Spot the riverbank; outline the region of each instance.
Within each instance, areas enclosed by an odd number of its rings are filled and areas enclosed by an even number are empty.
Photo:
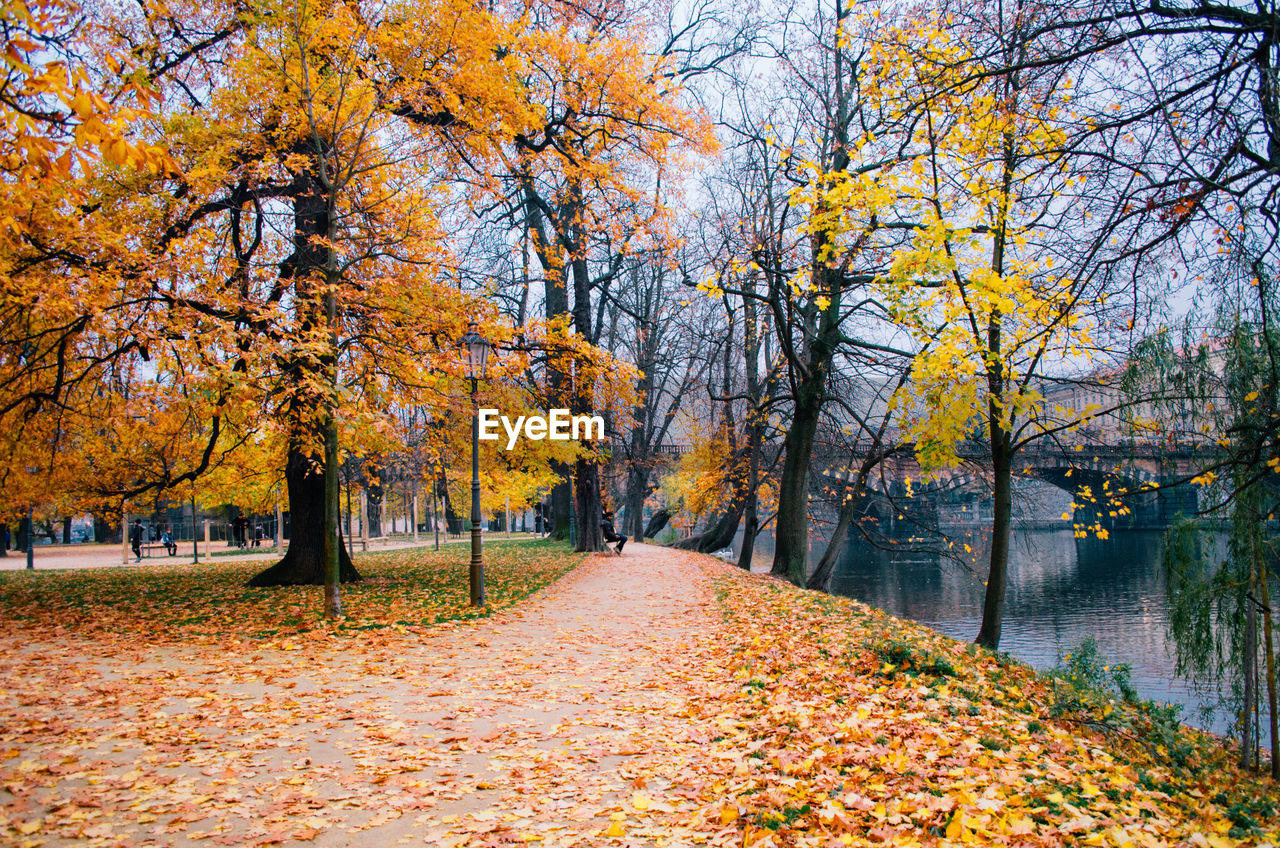
[[[1205,738],[1184,730],[1148,746],[1139,720],[1099,701],[1073,700],[1031,670],[842,598],[806,592],[699,555],[629,544],[625,556],[577,558],[546,542],[488,546],[491,599],[507,607],[477,619],[465,605],[466,550],[357,555],[367,582],[344,590],[350,616],[338,626],[320,621],[318,589],[246,590],[242,580],[257,564],[0,575],[0,829],[14,845],[395,845],[734,845],[924,844],[1259,845],[1274,837],[1254,827],[1274,822],[1273,786],[1235,771]]]
[[[1126,706],[1089,687],[1056,681],[1002,655],[994,655],[848,599],[797,590],[785,583],[722,573],[714,578],[725,615],[724,633],[734,660],[728,668],[740,685],[716,710],[741,717],[717,747],[755,752],[725,780],[736,800],[725,816],[743,818],[745,842],[779,832],[819,835],[861,834],[873,842],[896,844],[969,843],[973,844],[1208,845],[1276,844],[1277,788],[1267,779],[1238,771],[1216,738],[1176,724],[1168,715]]]

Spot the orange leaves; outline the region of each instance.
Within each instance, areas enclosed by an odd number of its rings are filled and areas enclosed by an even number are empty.
[[[722,507],[730,501],[747,473],[747,459],[741,455],[735,456],[730,446],[730,435],[725,429],[708,432],[700,422],[691,419],[683,424],[686,439],[690,444],[690,450],[681,454],[674,468],[662,477],[661,490],[666,502],[677,510],[687,510],[694,516],[705,515]],[[761,493],[762,502],[767,505],[773,493],[770,487]]]
[[[629,545],[630,559],[595,558],[527,606],[480,622],[396,627],[408,607],[452,586],[461,611],[465,604],[465,549],[458,548],[452,579],[425,586],[431,567],[404,552],[359,563],[372,578],[346,595],[357,617],[301,632],[271,616],[298,615],[311,605],[288,600],[316,589],[274,589],[275,606],[254,604],[216,568],[189,580],[155,571],[143,582],[106,591],[113,575],[10,575],[0,599],[29,599],[10,587],[46,583],[53,606],[27,602],[5,608],[3,636],[35,648],[0,655],[0,714],[12,733],[0,750],[0,782],[12,793],[1,809],[10,838],[86,839],[134,830],[163,842],[206,837],[247,845],[317,839],[387,845],[404,835],[426,844],[614,845],[620,841],[718,846],[939,845],[1259,845],[1275,835],[1234,836],[1227,807],[1261,787],[1226,763],[1213,762],[1187,783],[1143,747],[1056,722],[1045,713],[1052,696],[1036,673],[849,601],[794,590],[695,555]],[[566,567],[560,547],[496,545],[495,574],[539,571],[539,583]],[[158,595],[181,607],[201,591],[208,620],[176,620],[188,611],[138,601]],[[95,781],[93,794],[74,790],[79,777]]]
[[[79,182],[93,173],[99,158],[111,165],[147,168],[156,173],[176,173],[176,165],[163,150],[139,143],[134,136],[139,123],[148,117],[153,93],[123,72],[124,62],[110,53],[98,56],[114,73],[103,78],[101,91],[92,87],[80,53],[69,51],[64,39],[81,10],[72,0],[19,0],[5,4],[2,14],[8,41],[0,62],[10,80],[9,92],[0,111],[0,162],[6,171],[23,179],[22,189],[40,191],[42,181],[56,180],[64,184],[60,189],[78,195],[85,189]]]
[[[1173,842],[1216,830],[1225,806],[1205,807],[1205,795],[1191,785],[1151,790],[1150,774],[1162,766],[1145,747],[1080,732],[1078,725],[1056,725],[1045,706],[1053,700],[1046,682],[1024,667],[1000,663],[989,655],[846,600],[806,593],[714,567],[728,619],[713,641],[736,659],[736,695],[706,708],[706,720],[729,713],[747,722],[713,746],[712,757],[737,750],[742,766],[734,772],[732,813],[714,791],[703,795],[710,816],[737,831],[744,842],[772,840],[772,844],[825,845],[848,839],[889,844],[934,844],[939,836],[956,845],[1051,844],[1074,838],[1088,844],[1137,846]],[[1232,793],[1244,778],[1225,764],[1212,792]]]

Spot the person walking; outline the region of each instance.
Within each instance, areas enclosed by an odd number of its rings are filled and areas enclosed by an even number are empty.
[[[240,548],[245,548],[247,544],[247,536],[248,520],[243,516],[238,516],[232,521],[233,539],[235,545]]]
[[[135,562],[141,562],[142,556],[142,544],[144,537],[144,528],[140,519],[135,521],[130,533],[130,538],[131,548],[135,556]]]
[[[603,538],[606,545],[611,542],[617,542],[616,554],[620,556],[623,548],[629,537],[617,533],[613,524],[614,512],[606,510],[603,514],[601,524]]]

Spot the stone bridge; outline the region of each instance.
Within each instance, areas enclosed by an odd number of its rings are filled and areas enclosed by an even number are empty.
[[[1195,474],[1212,455],[1212,450],[1190,444],[1156,444],[1126,441],[1114,444],[1033,445],[1020,451],[1014,462],[1015,475],[1040,480],[1070,493],[1077,504],[1074,523],[1141,528],[1167,527],[1175,515],[1194,513],[1198,503],[1196,485],[1174,483]],[[939,501],[970,496],[976,490],[989,489],[990,452],[982,442],[966,441],[957,448],[961,465],[926,478],[909,444],[884,459],[866,483],[872,499],[895,505],[887,511],[889,515],[910,503],[910,508],[936,512]],[[820,446],[815,451],[815,466],[822,478],[848,483],[874,446],[869,442],[840,447]],[[1129,511],[1129,516],[1111,515],[1116,494]]]

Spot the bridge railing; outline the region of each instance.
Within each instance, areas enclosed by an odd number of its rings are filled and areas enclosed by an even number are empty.
[[[1023,456],[1071,456],[1096,455],[1159,459],[1174,456],[1200,455],[1217,451],[1217,446],[1203,442],[1130,439],[1123,439],[1112,442],[1090,441],[1059,444],[1049,443],[1035,444],[1020,451]],[[827,459],[864,457],[874,450],[886,451],[886,443],[878,443],[873,440],[859,440],[841,445],[823,444],[815,447],[815,455]],[[989,446],[984,442],[973,440],[963,440],[957,444],[956,454],[962,459],[979,459],[990,456]],[[915,451],[913,442],[898,445],[897,456],[912,457]]]

